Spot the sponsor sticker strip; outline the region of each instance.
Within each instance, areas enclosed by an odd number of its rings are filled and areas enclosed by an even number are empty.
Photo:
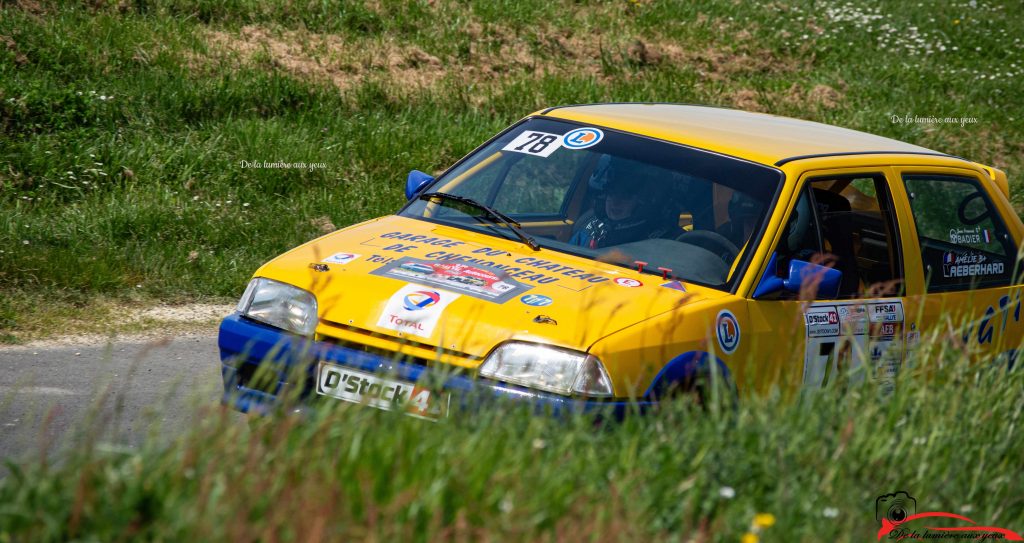
[[[904,315],[902,302],[898,300],[883,300],[868,303],[858,302],[840,304],[828,303],[811,305],[805,311],[806,346],[804,360],[804,386],[823,387],[838,373],[848,371],[860,366],[863,360],[870,360],[871,372],[884,390],[891,390],[895,376],[901,367],[904,351]]]
[[[489,267],[480,267],[459,262],[432,260],[424,260],[408,257],[403,257],[374,270],[371,274],[440,287],[492,302],[503,303],[519,295],[532,288],[511,278],[507,272]]]

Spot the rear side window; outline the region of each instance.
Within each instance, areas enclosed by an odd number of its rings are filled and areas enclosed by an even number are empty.
[[[903,179],[906,187],[920,244],[928,292],[936,292],[1007,286],[1012,282],[1016,252],[1014,244],[989,196],[982,188],[978,180],[969,177],[938,175],[904,175]]]

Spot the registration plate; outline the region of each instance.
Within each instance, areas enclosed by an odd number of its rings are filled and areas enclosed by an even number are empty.
[[[400,410],[411,416],[431,420],[435,420],[447,415],[451,394],[440,394],[429,389],[412,383],[382,377],[378,375],[328,363],[321,362],[318,367],[316,392],[321,395],[328,396],[385,410]]]

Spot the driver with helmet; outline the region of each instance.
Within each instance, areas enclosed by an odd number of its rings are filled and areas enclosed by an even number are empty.
[[[602,248],[647,239],[673,236],[670,226],[651,213],[651,202],[645,202],[641,196],[649,192],[643,182],[633,179],[624,160],[614,160],[608,155],[603,155],[588,183],[589,188],[597,194],[594,208],[580,216],[569,243],[592,249]]]
[[[753,198],[735,190],[732,194],[728,203],[728,216],[729,220],[716,229],[717,233],[725,237],[737,247],[742,247],[750,238],[758,224],[764,205]]]

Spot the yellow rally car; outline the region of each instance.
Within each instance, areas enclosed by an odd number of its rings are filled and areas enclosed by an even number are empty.
[[[414,169],[406,182],[407,204],[396,214],[348,227],[293,249],[260,267],[220,333],[225,402],[242,411],[266,409],[289,390],[311,400],[335,398],[430,418],[443,416],[454,398],[472,391],[538,402],[556,409],[648,407],[675,392],[702,394],[701,379],[718,377],[735,392],[771,386],[820,387],[841,372],[859,373],[888,387],[921,335],[953,318],[965,347],[1013,364],[1023,328],[1017,265],[1024,227],[1009,203],[1005,172],[964,159],[857,131],[776,116],[699,106],[660,104],[599,104],[555,107],[536,112],[496,136],[435,179]],[[257,367],[264,360],[275,362],[269,378]]]

